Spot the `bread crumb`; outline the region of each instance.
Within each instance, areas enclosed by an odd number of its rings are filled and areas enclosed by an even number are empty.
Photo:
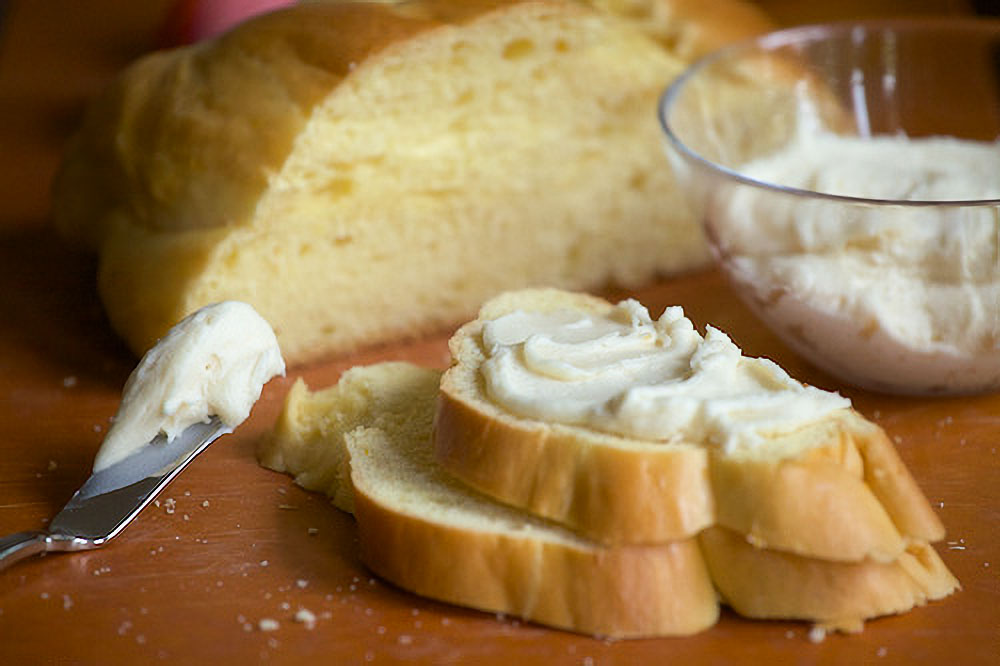
[[[819,643],[824,641],[826,637],[827,632],[825,628],[817,625],[814,625],[810,630],[808,634],[809,641],[813,643]]]
[[[128,620],[124,620],[118,628],[117,633],[120,635],[124,635],[133,627],[132,623]]]
[[[883,646],[879,647],[876,653],[876,656],[881,658],[882,657],[886,656],[887,652],[887,648]]]
[[[168,498],[164,500],[164,506],[166,514],[170,515],[174,514],[176,507],[176,501],[172,498]]]
[[[77,377],[72,375],[65,376],[62,381],[63,388],[71,388],[77,385],[78,381]]]
[[[48,463],[47,468],[49,472],[53,471],[58,468],[58,463],[54,460],[49,460]]]
[[[204,500],[201,504],[202,507],[207,508],[211,505],[210,504],[209,500]]]
[[[280,624],[277,620],[270,618],[263,618],[258,621],[258,627],[260,631],[266,632],[270,632],[278,630],[280,628]]]
[[[315,625],[316,621],[316,617],[314,613],[304,608],[300,608],[296,613],[294,617],[295,621],[306,625],[307,629],[312,629]]]
[[[307,534],[311,536],[316,536],[319,532],[318,528],[312,527],[311,527],[307,529]]]
[[[307,588],[308,584],[309,584],[307,580],[303,579],[299,579],[296,581],[296,585],[301,589]]]
[[[267,567],[269,564],[268,560],[264,559],[266,560],[261,560],[259,563],[261,567]]]
[[[65,610],[69,610],[73,605],[73,601],[71,597],[67,594],[62,594],[63,608]]]
[[[408,645],[412,644],[413,640],[412,636],[405,634],[399,636],[397,640],[400,645]]]

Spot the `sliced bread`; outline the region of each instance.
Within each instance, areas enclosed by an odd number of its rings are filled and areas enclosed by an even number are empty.
[[[551,523],[494,502],[446,476],[433,460],[431,435],[439,372],[399,362],[352,369],[337,386],[308,396],[304,386],[291,394],[280,427],[262,451],[262,460],[331,495],[340,506],[344,491],[353,493],[351,505],[357,520],[362,560],[377,574],[405,589],[432,598],[492,612],[508,614],[558,628],[607,637],[635,637],[691,634],[713,625],[718,615],[718,602],[696,539],[646,546],[604,546]],[[343,476],[343,461],[349,459],[350,479]]]
[[[710,626],[718,615],[713,585],[724,602],[746,618],[810,620],[828,629],[856,631],[866,619],[904,611],[951,593],[959,586],[930,545],[915,539],[891,562],[836,562],[759,547],[746,535],[721,527],[707,527],[696,538],[649,545],[601,545],[578,534],[482,496],[444,473],[434,461],[430,440],[439,372],[397,362],[350,369],[336,386],[311,393],[301,385],[289,395],[279,427],[262,450],[262,461],[280,461],[279,469],[335,498],[353,495],[350,507],[356,514],[362,559],[374,572],[405,589],[429,597],[487,611],[505,613],[561,628],[596,635],[623,637],[688,634]]]
[[[652,543],[693,536],[713,523],[747,535],[756,545],[822,559],[895,561],[911,539],[935,541],[944,537],[943,527],[883,431],[847,407],[766,438],[755,446],[730,448],[713,444],[693,432],[663,442],[515,414],[489,396],[482,370],[490,354],[483,339],[484,325],[512,313],[574,313],[597,318],[610,316],[617,306],[596,297],[550,289],[509,292],[484,304],[478,319],[462,327],[450,341],[453,363],[442,378],[435,433],[436,456],[444,469],[469,485],[504,502],[556,521],[599,541]]]
[[[427,419],[428,397],[436,394],[441,373],[403,362],[386,362],[378,364],[350,369],[342,374],[337,384],[320,391],[311,391],[301,378],[296,381],[285,398],[284,406],[272,431],[258,443],[257,456],[262,465],[292,475],[297,483],[306,489],[326,493],[338,508],[353,513],[353,500],[348,453],[342,442],[344,434],[362,425],[394,431],[399,430],[408,422],[420,423]]]

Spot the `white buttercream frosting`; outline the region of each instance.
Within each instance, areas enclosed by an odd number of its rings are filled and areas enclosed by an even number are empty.
[[[912,392],[974,390],[1000,383],[1000,207],[850,205],[830,199],[800,197],[738,185],[718,198],[710,213],[712,233],[729,274],[752,294],[754,307],[786,335],[786,340],[826,369],[864,385]],[[764,182],[844,196],[921,201],[1000,199],[1000,144],[943,138],[857,137],[829,135],[800,138],[778,153],[744,165],[742,173]]]
[[[771,360],[745,357],[726,334],[710,326],[703,338],[680,307],[669,307],[656,322],[636,300],[620,302],[607,316],[566,310],[547,313],[517,311],[484,323],[482,337],[487,358],[481,368],[490,400],[519,416],[584,427],[643,440],[702,443],[706,442],[729,449],[757,444],[769,436],[790,432],[851,406],[846,398],[797,382]]]
[[[284,374],[285,367],[275,335],[269,324],[247,303],[227,301],[204,307],[184,319],[170,330],[142,359],[125,384],[121,403],[94,463],[94,471],[100,471],[127,457],[149,443],[161,432],[170,440],[189,426],[217,415],[227,427],[234,428],[244,421],[259,398],[265,383],[275,376]]]

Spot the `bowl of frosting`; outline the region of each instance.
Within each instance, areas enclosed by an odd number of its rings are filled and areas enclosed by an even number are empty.
[[[1000,22],[974,19],[936,19],[827,24],[783,30],[722,49],[693,64],[662,96],[659,109],[670,163],[704,229],[718,265],[753,312],[805,359],[848,384],[882,392],[923,395],[976,393],[1000,389]]]

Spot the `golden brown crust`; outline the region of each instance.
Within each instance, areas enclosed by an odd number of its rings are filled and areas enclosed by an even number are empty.
[[[823,437],[829,441],[799,457],[782,459],[734,457],[712,452],[710,474],[717,510],[716,523],[741,533],[758,546],[841,561],[859,561],[868,557],[880,561],[892,561],[903,551],[906,541],[882,504],[865,482],[850,423],[861,418],[851,411],[825,425]],[[908,503],[927,503],[919,492],[904,499]]]
[[[880,501],[894,523],[903,535],[929,542],[937,542],[945,537],[945,528],[896,450],[885,431],[874,424],[859,417],[854,423],[855,443],[864,462],[864,481]]]
[[[441,387],[436,422],[436,452],[441,465],[465,483],[504,502],[571,527],[590,538],[609,543],[652,543],[688,538],[713,522],[714,511],[708,478],[707,454],[703,449],[682,445],[661,446],[655,450],[629,448],[627,442],[610,437],[600,437],[601,442],[618,442],[624,447],[602,446],[578,430],[533,422],[500,419],[463,398],[446,376]]]
[[[562,629],[599,636],[630,638],[694,634],[716,623],[719,606],[695,539],[661,545],[581,548],[514,534],[462,529],[403,513],[371,496],[366,488],[356,485],[354,502],[362,559],[377,575],[417,594],[477,609],[508,614]]]
[[[923,541],[914,541],[893,561],[882,563],[866,560],[859,562],[830,562],[756,547],[733,531],[714,526],[698,536],[712,577],[725,603],[743,616],[764,619],[805,619],[832,629],[857,631],[865,619],[902,612],[948,595],[958,589],[959,585],[932,547]]]

